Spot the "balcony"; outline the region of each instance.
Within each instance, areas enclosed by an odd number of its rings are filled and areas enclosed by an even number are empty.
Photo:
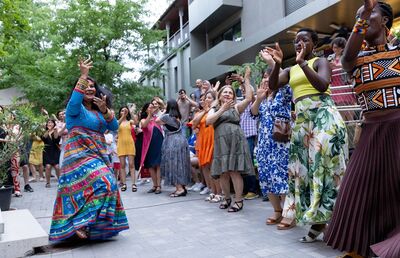
[[[204,31],[208,28],[211,28],[219,24],[227,18],[231,16],[235,13],[242,9],[243,5],[242,0],[196,0],[191,2],[189,6],[190,28],[190,32],[199,31]]]
[[[211,79],[221,75],[229,71],[232,66],[224,65],[218,65],[217,56],[227,50],[233,47],[234,41],[224,40],[206,52],[194,59],[193,59],[191,64],[192,78],[195,79],[199,78],[203,79]]]

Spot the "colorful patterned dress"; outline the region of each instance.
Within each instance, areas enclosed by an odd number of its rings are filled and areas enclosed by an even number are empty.
[[[113,117],[107,122],[99,111],[88,111],[82,104],[84,94],[78,82],[72,94],[66,110],[66,120],[68,132],[68,138],[65,148],[65,154],[55,202],[49,238],[52,242],[66,239],[74,235],[77,230],[85,227],[89,231],[89,239],[105,239],[116,235],[121,231],[129,228],[128,223],[118,190],[117,184],[107,152],[104,134],[106,129],[114,131],[118,129],[118,121]]]
[[[292,92],[289,85],[287,85],[279,89],[274,98],[270,97],[261,103],[259,109],[259,123],[258,146],[256,156],[259,165],[258,169],[261,192],[265,196],[270,193],[272,194],[279,195],[287,194],[288,190],[288,177],[289,143],[277,142],[272,138],[273,127],[275,119],[280,119],[291,120],[290,112],[292,97]]]
[[[289,154],[289,192],[285,200],[283,216],[287,218],[295,218],[298,225],[313,224],[326,224],[331,218],[338,192],[340,181],[344,174],[348,157],[347,132],[345,124],[333,101],[329,95],[329,89],[324,93],[308,95],[310,91],[317,91],[310,83],[298,64],[290,68],[290,84],[294,93],[296,119],[292,131]],[[313,65],[317,58],[308,61],[308,66],[313,70]],[[301,91],[308,93],[301,96]]]

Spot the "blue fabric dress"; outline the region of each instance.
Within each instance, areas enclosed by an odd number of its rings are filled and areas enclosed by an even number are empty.
[[[279,195],[288,193],[288,171],[289,149],[290,143],[275,142],[272,137],[273,126],[275,119],[283,119],[290,120],[290,112],[292,96],[291,86],[287,85],[278,90],[274,98],[269,97],[260,104],[259,111],[259,125],[258,146],[256,156],[258,164],[258,168],[260,187],[263,195],[265,196],[269,193]]]
[[[121,231],[129,228],[128,223],[118,190],[117,184],[107,152],[104,134],[106,129],[114,131],[118,129],[118,123],[116,119],[106,121],[100,112],[87,110],[82,103],[83,99],[83,92],[76,86],[66,109],[66,124],[68,131],[68,137],[65,147],[64,159],[55,202],[49,238],[52,242],[66,239],[75,234],[76,230],[83,228],[88,230],[90,239],[105,239],[116,235]]]

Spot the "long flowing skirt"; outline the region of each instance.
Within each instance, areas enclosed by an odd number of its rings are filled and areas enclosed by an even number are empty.
[[[325,234],[325,242],[334,248],[342,251],[355,252],[363,256],[374,256],[374,253],[380,257],[400,257],[400,111],[381,117],[367,120],[364,124],[358,145],[353,153],[341,186],[331,222]]]
[[[73,128],[69,133],[69,137],[65,149],[65,153],[61,175],[59,181],[57,196],[55,201],[49,240],[54,241],[63,240],[70,237],[75,234],[76,230],[84,227],[88,229],[90,239],[105,239],[116,235],[121,231],[129,228],[128,223],[118,190],[117,184],[106,150],[104,135],[84,128]]]
[[[167,185],[177,185],[175,184],[188,185],[191,181],[191,174],[190,153],[188,144],[186,139],[181,130],[174,132],[167,132],[162,147],[161,164],[160,168],[161,174],[164,179],[164,184]]]
[[[344,174],[348,157],[347,136],[346,128],[344,122],[329,96],[311,96],[296,103],[296,120],[292,130],[292,135],[290,147],[289,170],[289,192],[286,198],[283,215],[288,218],[296,218],[296,222],[300,225],[326,223],[330,220],[337,195],[340,181]]]

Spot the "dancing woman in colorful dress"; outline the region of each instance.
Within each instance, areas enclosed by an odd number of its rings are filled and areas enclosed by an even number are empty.
[[[66,121],[68,132],[68,138],[65,148],[65,154],[54,208],[49,237],[51,241],[60,241],[76,235],[80,238],[99,239],[105,239],[116,235],[121,231],[129,228],[128,223],[119,193],[117,184],[107,152],[104,133],[107,129],[114,131],[118,129],[118,123],[110,109],[111,104],[93,79],[87,76],[92,65],[90,59],[79,62],[81,75],[72,93],[66,109]]]
[[[400,84],[400,46],[393,47],[388,44],[387,36],[393,22],[393,12],[391,6],[386,3],[370,0],[365,0],[363,5],[357,12],[355,26],[345,48],[342,59],[343,68],[353,74],[354,90],[357,95],[363,110],[364,118],[362,130],[358,144],[353,153],[341,185],[331,222],[325,234],[325,241],[333,248],[348,252],[344,257],[368,257],[372,256],[387,257],[400,257],[400,113],[398,100]],[[366,48],[360,51],[364,39],[366,43]]]

